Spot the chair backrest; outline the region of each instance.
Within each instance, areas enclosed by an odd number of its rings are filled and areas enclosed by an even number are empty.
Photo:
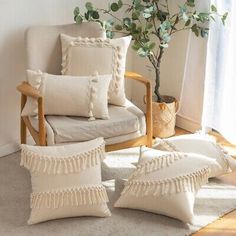
[[[34,26],[29,28],[26,33],[26,47],[27,65],[27,69],[38,70],[49,73],[54,74],[61,74],[61,70],[62,54],[61,49],[60,34],[63,33],[72,36],[91,37],[95,37],[106,38],[105,33],[100,24],[92,22],[88,23],[83,23],[79,25],[73,24],[62,25],[54,26]]]

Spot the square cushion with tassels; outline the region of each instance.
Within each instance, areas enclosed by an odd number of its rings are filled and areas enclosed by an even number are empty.
[[[103,138],[99,138],[88,142],[63,146],[45,147],[41,147],[22,145],[21,161],[21,165],[30,171],[31,175],[32,188],[31,201],[31,215],[28,224],[34,224],[50,220],[68,217],[87,216],[107,217],[111,215],[107,205],[108,199],[106,191],[101,181],[101,162],[105,157],[105,146]]]
[[[147,149],[143,154],[136,169],[126,182],[120,197],[115,204],[115,207],[136,209],[164,215],[181,220],[186,223],[193,223],[194,219],[194,208],[195,196],[201,186],[207,183],[211,173],[211,166],[213,163],[209,161],[201,162],[203,157],[195,155],[192,158],[182,153],[174,153],[163,152],[152,149]]]

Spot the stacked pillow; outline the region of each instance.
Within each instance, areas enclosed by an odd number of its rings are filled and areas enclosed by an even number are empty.
[[[131,36],[115,39],[90,38],[73,37],[61,34],[62,54],[62,75],[52,75],[38,71],[27,71],[27,79],[29,84],[40,92],[44,97],[45,115],[58,115],[79,116],[88,117],[91,122],[96,118],[103,119],[109,119],[108,107],[108,103],[120,106],[124,106],[126,102],[124,87],[124,77],[127,51],[131,40]],[[37,103],[34,99],[29,98],[22,112],[22,116],[33,116],[37,115]]]
[[[217,145],[205,137],[198,135],[190,135],[177,137],[167,140],[160,140],[154,145],[154,149],[147,148],[141,155],[137,168],[128,180],[124,181],[125,187],[114,207],[138,209],[164,215],[178,219],[186,223],[193,223],[194,219],[194,203],[196,195],[201,186],[207,183],[209,178],[216,177],[232,171],[236,170],[236,160],[229,156]]]

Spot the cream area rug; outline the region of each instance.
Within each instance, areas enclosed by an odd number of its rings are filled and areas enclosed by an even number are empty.
[[[107,218],[83,217],[57,220],[43,223],[37,225],[29,226],[26,223],[28,219],[30,211],[29,206],[29,198],[31,189],[30,184],[30,177],[28,172],[19,166],[20,160],[20,152],[0,159],[0,236],[91,236],[123,236],[127,235],[134,236],[152,235],[159,236],[180,236],[189,235],[217,219],[221,216],[236,208],[236,187],[222,184],[219,180],[215,179],[201,189],[197,196],[195,207],[195,221],[194,225],[187,225],[176,220],[163,216],[145,212],[125,209],[117,209],[112,207],[115,200],[119,197],[119,193],[122,186],[117,186],[115,192],[115,179],[123,178],[127,178],[134,169],[138,159],[139,153],[139,149],[135,148],[117,152],[109,153],[103,164],[102,171],[105,187],[106,185],[110,201],[109,206],[113,215]]]

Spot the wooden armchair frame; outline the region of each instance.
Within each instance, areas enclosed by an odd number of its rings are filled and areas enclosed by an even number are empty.
[[[26,104],[27,96],[37,100],[38,106],[38,114],[39,124],[38,131],[35,130],[31,124],[29,117],[21,117],[21,126],[20,131],[21,139],[21,143],[24,144],[26,143],[26,136],[27,127],[37,145],[42,146],[47,146],[45,122],[43,96],[39,92],[39,91],[34,88],[26,82],[24,82],[16,88],[21,94],[21,112]],[[142,145],[150,147],[152,146],[152,90],[150,81],[144,78],[140,75],[132,72],[125,72],[125,79],[132,79],[138,82],[143,84],[146,88],[146,135],[142,136],[141,137],[124,142],[106,146],[106,151],[113,151],[133,147],[142,146]]]

